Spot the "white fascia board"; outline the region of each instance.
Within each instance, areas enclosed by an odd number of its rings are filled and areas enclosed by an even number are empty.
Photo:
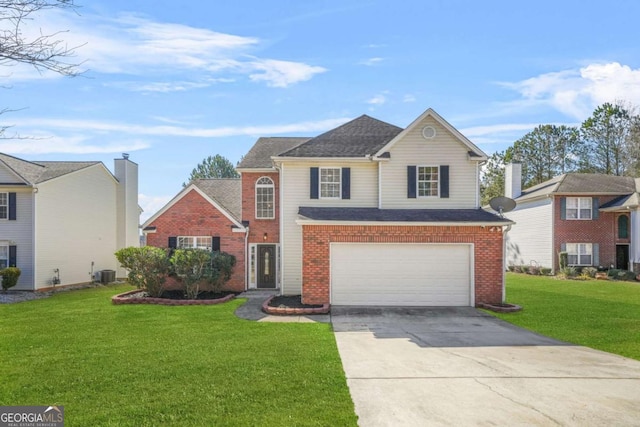
[[[390,151],[393,146],[399,141],[401,140],[427,117],[431,117],[450,132],[464,145],[470,150],[478,153],[481,157],[473,158],[480,162],[488,159],[488,156],[478,147],[431,108],[429,108],[416,119],[406,128],[390,141],[375,154],[374,157],[379,157],[385,152]]]

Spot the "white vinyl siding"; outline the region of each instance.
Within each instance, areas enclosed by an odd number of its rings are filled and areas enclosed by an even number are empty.
[[[282,200],[281,222],[282,262],[282,293],[286,295],[296,295],[301,293],[302,281],[302,227],[295,222],[298,218],[298,207],[303,206],[354,207],[377,207],[378,201],[377,197],[378,181],[377,164],[373,162],[362,163],[332,162],[330,167],[349,167],[351,175],[350,186],[351,199],[310,199],[310,167],[323,167],[323,164],[308,162],[291,163],[287,162],[282,165],[281,174],[281,194],[285,195]]]
[[[552,230],[553,224],[553,208],[551,198],[537,201],[518,203],[515,210],[505,214],[506,218],[515,222],[510,231],[506,232],[506,259],[507,265],[537,265],[548,268],[553,268],[554,253],[553,248],[553,234]]]
[[[592,197],[566,197],[566,220],[592,220]]]
[[[16,246],[16,253],[17,267],[21,269],[21,274],[17,286],[11,289],[18,290],[33,290],[34,274],[33,239],[33,206],[34,194],[32,188],[24,188],[20,189],[13,188],[9,189],[2,189],[1,192],[16,192],[16,221],[0,221],[0,245],[9,246]]]
[[[476,162],[469,160],[468,154],[469,148],[463,144],[433,118],[428,117],[393,146],[390,152],[391,160],[381,162],[381,207],[386,209],[405,208],[414,209],[418,208],[461,209],[470,209],[477,208],[477,177],[478,171]],[[427,197],[407,198],[407,165],[449,165],[449,198]],[[436,136],[430,139],[425,139],[422,135],[422,128],[427,125],[431,126],[436,129]]]
[[[592,244],[588,243],[566,243],[566,250],[568,257],[568,265],[573,266],[589,266],[593,265],[593,251]]]
[[[391,305],[436,306],[470,306],[472,301],[472,246],[467,244],[407,244],[355,243],[331,243],[331,303],[337,305]]]
[[[61,285],[84,283],[93,280],[89,272],[107,269],[116,270],[118,266],[114,253],[117,249],[117,229],[116,188],[118,183],[102,165],[98,164],[73,173],[39,184],[36,202],[36,244],[37,274],[34,287],[39,288],[52,286],[51,280],[55,269],[59,269]],[[123,218],[131,214],[130,210],[121,209]],[[123,243],[128,242],[123,230],[121,237]]]

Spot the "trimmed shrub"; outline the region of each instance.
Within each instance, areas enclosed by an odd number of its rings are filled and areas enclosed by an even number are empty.
[[[139,289],[145,289],[150,296],[155,297],[160,297],[164,289],[164,284],[170,269],[170,264],[169,259],[165,250],[159,248],[148,246],[143,247],[129,247],[121,249],[114,254],[124,269],[129,270],[128,278],[129,283],[135,286]]]
[[[214,252],[211,261],[211,283],[215,291],[219,291],[224,284],[230,279],[236,262],[236,256],[223,252]]]
[[[595,278],[596,272],[597,274],[598,269],[594,267],[584,267],[582,270],[581,274],[590,278]]]
[[[635,281],[636,275],[634,272],[626,270],[616,269],[609,269],[607,273],[608,276],[615,280],[631,281]]]
[[[184,287],[185,296],[189,299],[196,299],[199,293],[200,285],[211,280],[212,260],[212,253],[206,250],[197,248],[190,248],[188,249],[179,249],[175,250],[170,260],[175,273],[180,279]]]
[[[0,270],[0,275],[2,278],[2,288],[5,292],[9,289],[17,285],[18,280],[21,274],[21,270],[16,267],[8,267]]]
[[[568,254],[566,251],[562,251],[558,253],[559,268],[562,269],[568,266]]]

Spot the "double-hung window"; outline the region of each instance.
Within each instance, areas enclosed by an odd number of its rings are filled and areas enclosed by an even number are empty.
[[[271,178],[267,177],[261,177],[256,183],[256,219],[274,219],[274,184]]]
[[[320,177],[319,181],[320,185],[320,198],[333,199],[341,199],[341,168],[320,168]]]
[[[566,220],[592,220],[592,197],[566,197]]]
[[[0,270],[9,266],[9,247],[4,245],[0,247]]]
[[[4,192],[0,194],[0,219],[8,219],[8,208],[9,202],[8,193]]]
[[[568,257],[568,264],[574,266],[589,266],[593,265],[593,245],[590,243],[566,243],[566,250]]]
[[[212,251],[212,236],[177,236],[177,248],[180,249],[197,248]]]
[[[417,179],[418,197],[438,197],[439,193],[438,191],[439,185],[439,166],[417,166]]]

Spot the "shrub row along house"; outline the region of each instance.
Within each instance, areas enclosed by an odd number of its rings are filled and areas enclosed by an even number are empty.
[[[228,252],[237,257],[234,275],[228,286],[232,289],[279,288],[283,295],[300,295],[306,304],[473,306],[480,302],[501,303],[503,296],[503,231],[512,222],[479,208],[479,165],[488,158],[482,151],[430,108],[404,129],[364,115],[314,138],[260,137],[239,165],[240,179],[194,180],[142,226],[148,244],[160,247],[197,247]]]
[[[522,191],[521,186],[521,164],[515,163],[506,166],[505,181],[506,196],[516,199],[517,205],[515,210],[505,215],[517,223],[507,235],[507,262],[512,265],[532,265],[552,268],[557,271],[559,267],[558,252],[568,252],[568,265],[579,267],[589,266],[630,270],[640,273],[640,213],[640,179],[629,177],[595,174],[571,173],[564,174]]]
[[[96,273],[105,270],[118,271],[118,277],[125,277],[127,273],[119,269],[114,252],[123,247],[139,245],[138,166],[126,157],[115,160],[114,175],[100,162],[28,161],[0,153],[0,268],[11,266],[20,268],[22,272],[15,290],[41,290],[53,287],[86,283],[96,280]]]

